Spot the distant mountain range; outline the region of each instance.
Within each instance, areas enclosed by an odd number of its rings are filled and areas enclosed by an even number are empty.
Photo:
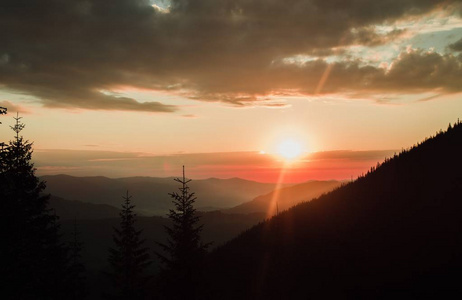
[[[255,212],[265,213],[268,217],[276,215],[277,211],[281,212],[304,201],[309,201],[319,196],[324,193],[328,192],[341,185],[341,182],[337,181],[310,181],[305,183],[300,184],[275,190],[267,194],[259,196],[251,201],[242,204],[229,209],[221,210],[226,213],[257,213]]]
[[[206,269],[209,299],[349,299],[364,298],[373,299],[418,298],[444,298],[449,296],[449,292],[459,294],[462,290],[461,280],[462,260],[462,124],[458,123],[447,131],[425,141],[413,148],[391,158],[362,177],[312,201],[301,204],[248,230],[211,254]]]
[[[132,196],[138,212],[146,216],[159,215],[165,215],[172,206],[171,197],[167,194],[178,190],[179,186],[172,178],[134,177],[113,179],[105,177],[77,177],[65,175],[54,175],[41,177],[46,183],[47,187],[45,192],[59,198],[95,204],[105,204],[120,208],[123,195],[128,191]],[[191,191],[195,192],[197,197],[195,207],[199,210],[216,210],[233,207],[251,200],[260,195],[268,193],[275,189],[275,184],[254,182],[237,178],[225,179],[210,178],[205,180],[193,180],[190,184]]]

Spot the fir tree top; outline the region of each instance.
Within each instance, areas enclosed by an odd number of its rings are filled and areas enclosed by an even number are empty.
[[[133,211],[135,205],[131,204],[131,197],[127,191],[120,214],[121,219],[119,228],[114,228],[113,240],[116,247],[109,249],[110,255],[108,260],[111,265],[113,272],[109,275],[113,282],[114,287],[118,290],[118,294],[117,298],[122,299],[143,299],[145,296],[145,291],[146,285],[150,278],[146,273],[146,269],[151,263],[148,248],[143,246],[145,242],[141,237],[142,230],[136,230],[135,225],[136,215]]]
[[[196,212],[194,205],[196,199],[195,193],[191,192],[188,183],[192,180],[186,179],[183,165],[183,171],[182,178],[173,179],[181,185],[178,192],[169,193],[175,208],[170,210],[168,216],[171,221],[171,227],[165,226],[168,237],[166,243],[158,243],[164,253],[156,253],[164,266],[160,288],[161,297],[168,299],[196,299],[199,292],[201,290],[202,264],[208,245],[202,244],[200,236],[203,226],[198,224],[200,219]],[[175,289],[176,286],[181,286],[181,289]]]

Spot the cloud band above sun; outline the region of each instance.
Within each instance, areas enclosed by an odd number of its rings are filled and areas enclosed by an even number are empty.
[[[313,0],[248,0],[236,1],[214,0],[172,0],[167,8],[162,8],[152,1],[132,0],[100,1],[31,1],[8,0],[1,3],[0,24],[5,29],[0,47],[0,89],[31,95],[47,107],[164,112],[175,112],[180,108],[164,101],[142,102],[132,98],[101,91],[115,91],[124,86],[175,93],[190,99],[209,101],[220,101],[239,106],[249,105],[270,95],[284,95],[288,94],[309,95],[337,93],[357,94],[437,91],[441,93],[461,92],[462,58],[460,54],[461,1],[451,0],[418,1],[408,0],[359,1]],[[394,57],[382,59],[386,66],[354,53],[352,49],[359,46],[369,49],[387,46],[392,47],[402,40],[418,34],[418,30],[401,25],[407,22],[425,22],[439,19],[439,24],[454,24],[446,30],[456,30],[456,36],[445,45],[446,53],[429,49],[399,49]],[[292,57],[310,58],[293,62]]]

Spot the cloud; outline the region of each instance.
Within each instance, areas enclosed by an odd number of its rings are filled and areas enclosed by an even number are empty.
[[[402,89],[415,90],[441,89],[448,92],[458,92],[462,91],[461,79],[462,77],[462,57],[449,54],[442,55],[431,51],[415,50],[411,50],[402,54],[392,64],[389,70],[383,76],[383,80],[376,80],[371,84],[385,90],[391,89],[398,90]]]
[[[25,114],[29,114],[31,113],[30,110],[22,106],[14,104],[12,102],[5,100],[4,101],[0,101],[0,107],[6,108],[8,113],[10,114],[15,113]]]
[[[158,102],[141,102],[133,99],[101,92],[115,90],[122,85],[154,90],[173,91],[197,100],[220,101],[243,106],[260,99],[261,95],[275,94],[295,90],[306,94],[318,83],[326,67],[326,62],[318,61],[300,67],[277,65],[282,59],[296,55],[311,55],[353,45],[375,46],[388,43],[401,35],[403,31],[378,32],[375,25],[392,24],[399,20],[418,17],[460,2],[456,0],[362,0],[358,1],[316,0],[236,0],[172,0],[168,9],[160,10],[147,0],[81,1],[64,0],[60,1],[45,0],[36,2],[21,0],[4,0],[0,14],[0,26],[5,29],[0,46],[0,84],[6,89],[34,95],[47,107],[70,107],[93,109],[174,112],[178,107]],[[357,71],[352,77],[364,80],[382,71],[373,66],[363,66],[359,63],[343,62],[332,66],[331,79],[343,75],[341,82],[353,82],[348,71]],[[412,64],[409,71],[419,73],[421,66]],[[402,89],[415,89],[415,84],[408,87],[401,84]],[[334,90],[326,84],[325,91]],[[448,80],[440,79],[443,85]]]
[[[94,92],[92,93],[84,93],[88,96],[69,96],[69,95],[62,97],[57,96],[55,97],[42,98],[43,102],[46,107],[65,108],[77,108],[97,110],[118,110],[135,111],[158,112],[173,112],[178,109],[173,105],[168,105],[157,102],[146,102],[140,103],[133,99],[126,97],[121,97],[106,95],[100,93]]]
[[[462,38],[460,39],[454,43],[449,45],[448,48],[454,51],[460,52],[461,51],[462,51]]]
[[[203,90],[202,99],[219,99],[220,95],[224,95],[221,101],[234,102],[238,105],[250,100],[250,97],[244,98],[240,95],[232,97],[236,90],[253,95],[263,95],[269,91],[290,91],[301,94],[309,95],[341,93],[364,94],[370,93],[421,92],[437,89],[441,92],[452,93],[462,91],[462,57],[449,54],[443,54],[416,49],[410,49],[401,53],[390,65],[387,69],[376,66],[367,65],[360,60],[354,60],[329,63],[322,59],[307,62],[300,64],[287,64],[283,62],[275,63],[256,81],[250,86],[239,85],[239,82],[251,81],[254,74],[247,77],[241,76],[238,81],[221,81],[219,77],[207,83],[215,88],[219,87],[226,93],[220,94],[208,94],[207,85]]]

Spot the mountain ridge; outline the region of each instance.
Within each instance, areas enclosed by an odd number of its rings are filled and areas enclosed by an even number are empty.
[[[61,198],[96,204],[106,204],[114,206],[119,206],[120,199],[128,190],[137,202],[137,211],[145,215],[165,215],[171,207],[171,200],[168,194],[178,189],[178,185],[172,178],[144,177],[127,177],[114,179],[102,176],[78,177],[62,174],[60,175],[47,175],[40,178],[48,184],[45,192]],[[197,195],[196,207],[207,207],[219,209],[232,207],[248,201],[262,194],[268,193],[274,189],[274,184],[256,182],[238,178],[230,179],[206,179],[194,180],[189,184],[191,189]]]

